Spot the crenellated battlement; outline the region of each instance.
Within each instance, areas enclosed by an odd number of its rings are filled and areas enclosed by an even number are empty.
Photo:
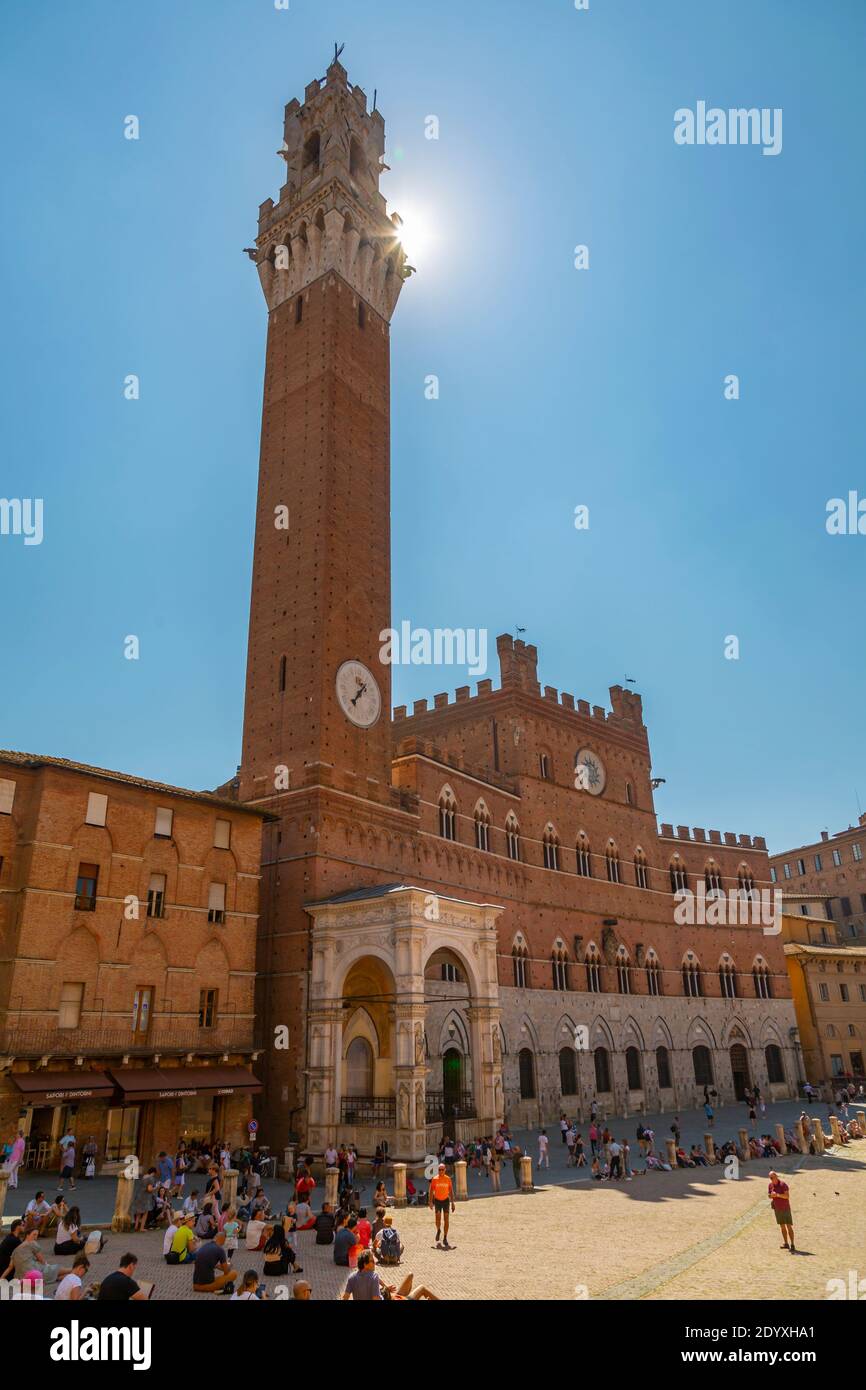
[[[537,648],[507,634],[497,636],[497,650],[500,662],[500,687],[495,690],[491,678],[478,680],[474,697],[468,685],[456,688],[453,700],[446,691],[435,694],[431,703],[425,698],[414,701],[411,714],[407,714],[407,705],[394,707],[392,719],[395,724],[435,712],[500,695],[504,692],[518,690],[535,696],[581,716],[614,726],[629,726],[637,730],[643,730],[642,704],[641,695],[617,685],[610,687],[610,710],[549,686],[541,687],[537,679]]]
[[[723,832],[713,829],[708,831],[702,828],[691,829],[687,826],[677,826],[675,831],[671,823],[661,823],[659,827],[659,838],[691,843],[696,845],[715,846],[727,848],[751,848],[766,852],[767,848],[765,837],[731,832]]]

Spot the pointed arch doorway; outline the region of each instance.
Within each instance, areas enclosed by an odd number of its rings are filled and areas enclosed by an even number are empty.
[[[745,1099],[746,1090],[752,1087],[747,1049],[740,1043],[734,1043],[730,1049],[730,1058],[735,1100],[740,1101]]]

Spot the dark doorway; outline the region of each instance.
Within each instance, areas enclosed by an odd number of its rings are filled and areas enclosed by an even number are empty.
[[[448,1048],[443,1055],[443,1073],[444,1117],[449,1123],[460,1110],[463,1086],[463,1057],[455,1048]]]
[[[751,1085],[748,1057],[745,1047],[741,1044],[734,1044],[730,1050],[730,1056],[735,1098],[739,1101],[744,1100],[746,1091]]]

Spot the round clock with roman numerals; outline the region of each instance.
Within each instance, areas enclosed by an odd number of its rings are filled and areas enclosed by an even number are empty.
[[[352,723],[361,728],[369,728],[378,721],[381,711],[381,694],[375,678],[364,664],[356,660],[349,660],[342,663],[336,675],[336,692],[338,701],[343,712]]]

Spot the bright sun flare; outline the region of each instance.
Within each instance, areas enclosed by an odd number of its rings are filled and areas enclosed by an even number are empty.
[[[410,209],[405,213],[401,212],[401,224],[398,229],[399,237],[409,263],[415,266],[428,255],[434,239],[434,235],[428,219],[418,209]]]

